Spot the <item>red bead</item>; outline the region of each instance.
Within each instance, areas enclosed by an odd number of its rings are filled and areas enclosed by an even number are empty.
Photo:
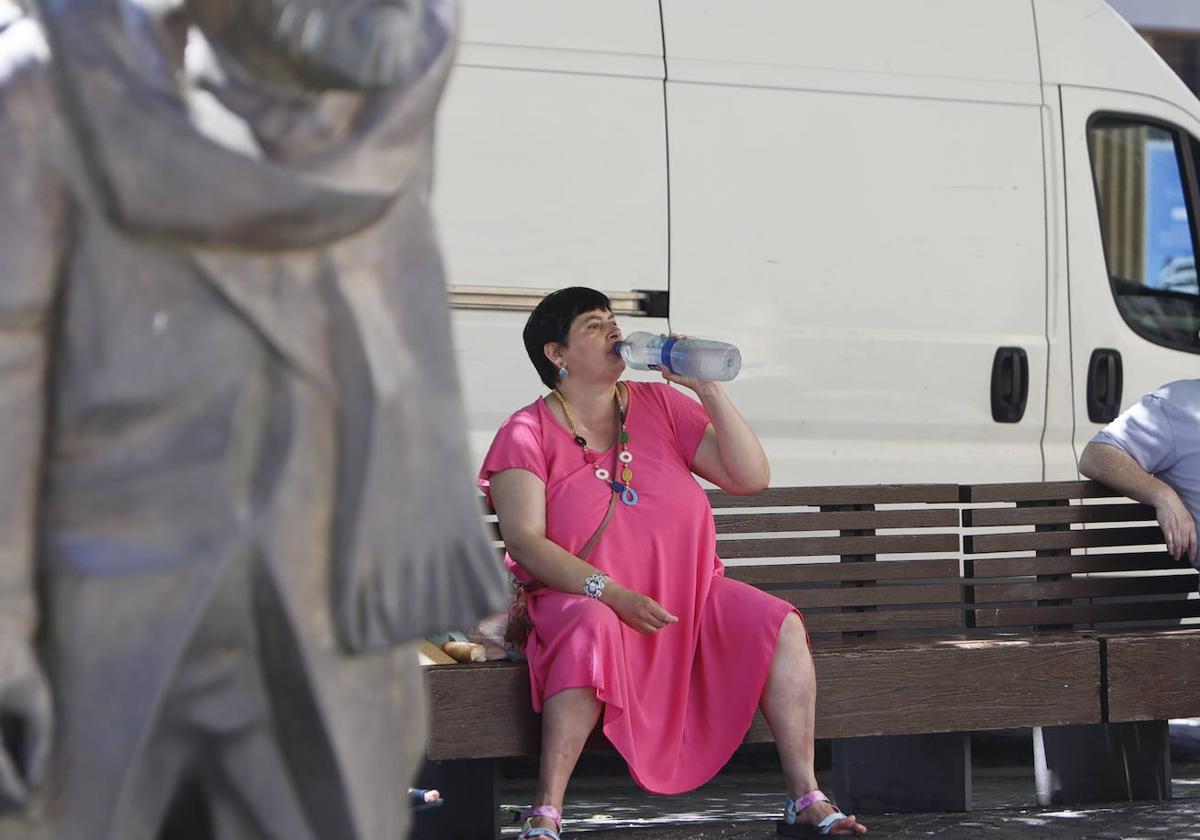
[[[584,454],[585,461],[590,464],[596,464],[597,460],[596,456],[590,451],[585,451]]]

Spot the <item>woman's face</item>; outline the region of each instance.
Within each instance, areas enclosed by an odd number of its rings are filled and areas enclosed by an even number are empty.
[[[621,357],[613,352],[613,345],[623,337],[612,311],[598,309],[578,315],[573,321],[568,331],[566,343],[556,345],[562,365],[566,366],[570,376],[593,378],[611,378],[619,375],[626,367]]]

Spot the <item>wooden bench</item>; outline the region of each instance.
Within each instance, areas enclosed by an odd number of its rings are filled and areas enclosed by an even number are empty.
[[[818,681],[816,736],[834,740],[834,788],[844,805],[865,812],[902,806],[926,811],[970,808],[970,731],[1037,726],[1039,792],[1047,802],[1094,797],[1120,798],[1101,770],[1145,756],[1135,769],[1154,777],[1120,789],[1127,795],[1149,798],[1167,794],[1165,718],[1200,714],[1200,677],[1192,664],[1200,642],[1200,630],[1179,629],[1178,620],[1200,614],[1200,602],[1185,597],[1197,584],[1190,566],[1169,561],[1150,508],[1119,499],[1095,503],[1111,493],[1091,482],[997,485],[891,485],[848,487],[772,488],[750,498],[710,492],[726,575],[766,589],[800,607],[813,638]],[[428,753],[448,800],[434,835],[443,840],[498,836],[497,759],[537,754],[541,719],[532,713],[525,665],[497,663],[429,667],[426,676],[431,710]],[[757,715],[746,741],[770,741],[770,731]]]
[[[1187,560],[1173,561],[1165,551],[1153,509],[1121,496],[1095,482],[1054,482],[1050,483],[978,485],[963,488],[964,578],[972,633],[1054,636],[1071,633],[1099,644],[1100,681],[1099,712],[1103,726],[1047,728],[1035,732],[1035,770],[1039,803],[1056,804],[1125,799],[1162,799],[1171,796],[1167,719],[1200,715],[1200,627],[1181,629],[1181,621],[1200,615],[1196,574]]]

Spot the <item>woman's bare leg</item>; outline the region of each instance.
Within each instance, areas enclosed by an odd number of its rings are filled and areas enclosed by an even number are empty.
[[[760,706],[775,737],[790,798],[798,798],[817,787],[814,766],[814,732],[816,684],[814,667],[803,624],[796,614],[790,613],[782,624]],[[835,810],[827,803],[815,803],[798,816],[798,821],[815,824]],[[852,815],[848,820],[836,824],[834,834],[864,834],[866,830]]]
[[[587,739],[597,723],[602,707],[593,687],[567,689],[553,695],[545,701],[543,709],[542,740],[539,783],[535,805],[550,805],[561,810],[567,784]],[[536,817],[531,824],[536,827],[554,828],[553,821]]]

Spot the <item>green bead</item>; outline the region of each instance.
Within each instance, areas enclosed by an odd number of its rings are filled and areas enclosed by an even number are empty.
[[[620,437],[620,442],[623,444],[628,444],[629,440],[629,436],[627,432],[622,431]]]

